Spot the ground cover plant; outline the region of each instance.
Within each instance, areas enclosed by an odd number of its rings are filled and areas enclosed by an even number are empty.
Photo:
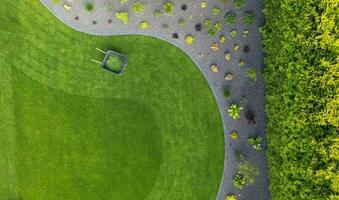
[[[5,0],[0,8],[0,46],[6,46],[0,53],[0,178],[0,199],[46,199],[50,200],[99,199],[122,199],[126,200],[145,199],[195,199],[200,200],[215,199],[222,175],[224,160],[224,140],[220,114],[207,82],[189,57],[179,49],[161,40],[149,37],[132,35],[111,37],[100,37],[81,33],[66,26],[48,11],[39,1],[21,0]],[[129,61],[125,71],[121,76],[116,76],[103,70],[89,59],[104,56],[94,48],[99,48],[105,51],[111,49],[126,55]]]
[[[308,199],[322,200],[329,199],[333,200],[339,198],[339,179],[338,175],[339,157],[339,140],[338,136],[339,120],[339,100],[338,31],[338,2],[334,0],[319,1],[315,0],[265,0],[265,6],[266,24],[264,28],[265,59],[266,99],[267,104],[266,109],[268,116],[268,152],[271,196],[273,200],[287,199],[310,200]]]

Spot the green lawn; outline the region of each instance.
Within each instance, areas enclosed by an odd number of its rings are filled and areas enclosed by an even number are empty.
[[[169,44],[157,39],[141,36],[97,37],[77,32],[65,26],[47,11],[38,1],[24,0],[4,0],[0,9],[0,135],[0,199],[47,200],[82,200],[86,199],[105,200],[111,199],[120,200],[160,199],[165,200],[200,200],[215,199],[221,179],[224,159],[224,145],[222,125],[219,113],[210,88],[197,68],[184,52]],[[129,63],[123,75],[117,76],[101,70],[99,65],[90,62],[90,58],[101,59],[102,55],[95,50],[96,47],[106,50],[111,49],[124,53],[129,57]]]

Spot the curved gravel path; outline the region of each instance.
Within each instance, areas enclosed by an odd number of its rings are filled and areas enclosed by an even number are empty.
[[[263,139],[262,148],[266,149],[266,139],[265,135],[266,121],[264,109],[265,104],[264,93],[264,84],[261,74],[263,67],[262,39],[259,28],[263,22],[263,17],[261,11],[263,7],[261,0],[252,0],[247,2],[245,7],[241,9],[235,9],[232,1],[225,3],[221,0],[206,0],[207,8],[200,8],[201,1],[191,0],[172,0],[176,7],[171,15],[167,15],[157,18],[153,15],[154,10],[161,9],[162,1],[157,0],[140,0],[146,7],[145,12],[136,15],[130,8],[132,1],[121,5],[119,1],[103,0],[93,0],[94,10],[90,13],[84,10],[84,1],[78,0],[68,1],[64,0],[59,4],[55,4],[50,0],[40,0],[44,5],[57,17],[67,25],[79,31],[91,34],[103,35],[138,34],[153,36],[168,41],[186,52],[196,64],[207,80],[213,92],[221,114],[225,133],[225,155],[224,170],[218,194],[216,199],[223,200],[227,194],[236,194],[237,199],[254,200],[265,200],[270,199],[269,190],[268,172],[265,151],[257,152],[246,142],[249,137],[260,135]],[[260,169],[260,174],[251,186],[245,186],[243,190],[236,190],[233,186],[232,180],[236,173],[239,164],[235,156],[236,152],[240,152],[254,165]],[[195,26],[200,23],[203,27],[205,19],[211,19],[213,23],[220,21],[224,26],[221,32],[213,37],[209,36],[204,27],[201,31],[195,31]],[[231,102],[239,103],[244,96],[247,100],[239,120],[232,120],[227,113],[227,109]],[[232,10],[238,15],[238,22],[232,26],[225,26],[224,19],[225,13]],[[256,20],[252,25],[244,25],[241,20],[245,10],[255,12]],[[129,24],[125,25],[115,18],[115,11],[129,11]],[[249,124],[244,113],[249,110],[253,111],[256,115],[256,124]],[[250,67],[255,69],[258,75],[256,82],[249,80],[246,74]],[[194,35],[195,41],[193,45],[186,45],[185,40],[186,35]],[[225,99],[223,92],[225,87],[230,87],[232,91],[231,98]],[[140,22],[145,20],[149,23],[149,27],[146,31],[139,28]],[[234,130],[240,134],[238,140],[232,140],[229,134]],[[231,81],[225,81],[225,73],[232,73],[235,78]],[[221,8],[221,14],[213,15],[211,11],[213,7]],[[211,43],[219,43],[220,50],[216,51],[211,49]],[[181,17],[187,21],[185,27],[180,27],[178,21]],[[219,73],[212,72],[210,68],[212,64],[218,65]],[[219,40],[220,33],[226,36],[226,42],[222,44]],[[230,61],[225,61],[225,52],[230,52],[232,57]],[[236,30],[238,35],[235,39],[230,36],[231,30]],[[250,52],[246,53],[242,50],[247,44],[250,48]],[[233,49],[236,44],[240,46],[239,51],[234,53]],[[72,6],[68,11],[64,7],[65,2]],[[244,60],[246,65],[239,67],[239,60]],[[243,37],[243,30],[248,30],[248,37]],[[187,4],[187,10],[180,9],[183,4]],[[179,38],[173,38],[173,33],[177,33]],[[108,11],[107,7],[114,7],[113,11]],[[170,27],[164,30],[163,25]]]

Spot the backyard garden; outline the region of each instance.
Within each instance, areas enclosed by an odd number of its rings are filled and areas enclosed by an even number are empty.
[[[339,125],[338,2],[331,0],[318,1],[314,0],[201,0],[197,1],[173,0],[44,0],[38,1],[20,0],[4,0],[0,10],[0,99],[0,200],[35,200],[39,199],[58,200],[93,199],[132,200],[205,200],[209,199],[226,200],[304,200],[339,200],[339,144],[338,129]]]

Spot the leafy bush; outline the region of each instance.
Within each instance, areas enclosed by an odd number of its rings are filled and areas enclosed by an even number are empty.
[[[236,174],[233,178],[233,184],[236,189],[238,189],[242,190],[244,185],[246,184],[246,182],[244,176],[240,174]]]
[[[132,8],[133,11],[137,14],[142,13],[145,9],[145,8],[144,4],[140,3],[141,2],[137,2],[133,4],[131,8]]]
[[[243,107],[236,104],[231,104],[228,110],[228,113],[231,118],[235,120],[236,120],[240,118],[240,114],[243,109]]]
[[[248,143],[257,151],[261,151],[262,149],[261,145],[262,141],[262,137],[260,136],[256,136],[258,137],[252,137],[248,139]]]
[[[231,25],[235,24],[237,19],[236,18],[236,14],[233,12],[232,11],[228,12],[225,16],[225,23],[229,25]]]
[[[265,52],[265,68],[264,75],[266,82],[266,111],[269,119],[267,128],[268,146],[268,153],[271,195],[273,200],[287,199],[310,200],[339,199],[338,173],[339,151],[339,138],[338,134],[339,122],[339,106],[338,83],[339,78],[338,51],[339,46],[338,39],[338,5],[337,0],[265,0],[265,18],[266,24],[263,29]]]
[[[162,6],[162,8],[165,14],[169,14],[172,13],[175,7],[173,3],[169,1],[165,2]]]
[[[127,12],[119,12],[117,13],[116,14],[116,18],[123,22],[124,24],[128,24],[129,18],[129,16]]]
[[[244,24],[249,25],[254,23],[255,19],[255,14],[251,11],[246,11],[244,14],[243,18]]]

